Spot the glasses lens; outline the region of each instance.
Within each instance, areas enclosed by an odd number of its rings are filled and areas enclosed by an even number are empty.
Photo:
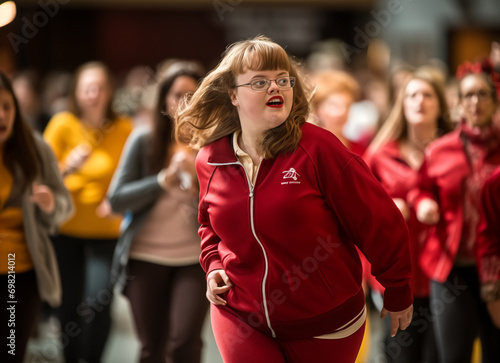
[[[276,82],[279,87],[283,89],[290,88],[290,82],[289,77],[288,77],[277,78]]]
[[[257,90],[267,90],[269,87],[269,81],[265,79],[258,79],[253,81],[252,80],[251,85],[252,89]]]
[[[490,97],[490,93],[486,91],[482,90],[484,91],[480,91],[477,93],[478,99],[483,100],[484,100]]]

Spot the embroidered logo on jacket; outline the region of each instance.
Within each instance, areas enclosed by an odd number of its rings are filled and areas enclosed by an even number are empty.
[[[300,181],[298,181],[298,177],[300,177],[300,176],[294,168],[289,168],[291,169],[281,172],[286,175],[282,176],[284,180],[289,179],[293,179],[288,181],[284,181],[280,184],[300,184]]]

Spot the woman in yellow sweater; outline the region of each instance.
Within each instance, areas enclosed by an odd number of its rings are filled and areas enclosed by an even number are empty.
[[[7,347],[3,346],[0,357],[1,362],[23,362],[24,353],[30,333],[36,323],[41,301],[46,301],[52,306],[57,306],[61,300],[61,289],[55,254],[48,234],[54,232],[59,224],[69,217],[72,207],[70,195],[65,188],[59,172],[53,168],[55,158],[50,148],[38,134],[34,134],[20,114],[20,110],[10,82],[6,76],[0,72],[0,285],[1,291],[0,308],[1,336],[7,340]]]
[[[111,323],[110,310],[112,299],[112,291],[109,287],[110,264],[119,233],[121,218],[111,214],[109,204],[105,197],[110,182],[118,163],[123,146],[133,126],[130,119],[116,116],[111,109],[111,102],[113,98],[113,88],[110,73],[104,64],[97,62],[91,62],[82,65],[75,73],[74,83],[70,93],[68,111],[56,114],[50,121],[44,133],[45,139],[52,147],[59,162],[59,168],[64,176],[64,183],[71,193],[76,209],[74,216],[61,227],[59,236],[53,239],[61,272],[63,291],[63,302],[57,313],[62,329],[62,341],[66,362],[77,362],[81,359],[90,362],[99,362],[109,333]]]

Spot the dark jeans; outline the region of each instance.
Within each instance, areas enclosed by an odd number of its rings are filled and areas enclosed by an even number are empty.
[[[54,311],[61,324],[61,342],[64,349],[64,356],[67,363],[75,363],[81,361],[92,363],[99,363],[108,337],[111,325],[110,309],[112,302],[113,293],[109,286],[111,262],[117,239],[86,239],[60,235],[52,238],[53,240],[61,276],[63,296],[62,305]]]
[[[404,331],[399,331],[395,337],[390,337],[390,333],[391,325],[390,318],[385,319],[386,327],[385,349],[388,363],[438,363],[438,355],[433,328],[433,320],[430,312],[429,303],[429,298],[415,298],[413,303],[414,311],[412,322],[410,326]]]
[[[123,294],[129,299],[138,337],[142,347],[140,358],[140,363],[199,363],[201,358],[202,341],[201,334],[209,304],[206,298],[206,284],[205,275],[199,264],[184,266],[168,266],[130,259],[128,266],[128,272],[129,278]]]
[[[38,316],[40,312],[41,303],[38,291],[36,278],[34,270],[23,273],[16,273],[14,278],[9,278],[7,274],[0,276],[0,289],[1,293],[0,310],[1,333],[2,341],[0,360],[2,362],[11,362],[22,363],[23,361],[28,340],[38,321]],[[14,291],[8,292],[8,284],[14,280]],[[15,345],[9,346],[12,342]],[[16,354],[9,354],[10,351]]]
[[[475,338],[479,336],[482,348],[482,363],[500,363],[500,329],[496,329],[492,323],[484,302],[480,301],[479,292],[480,285],[475,267],[454,267],[445,283],[431,281],[431,309],[435,320],[434,324],[437,344],[441,363],[470,363]]]

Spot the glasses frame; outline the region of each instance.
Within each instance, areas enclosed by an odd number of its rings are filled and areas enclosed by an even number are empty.
[[[492,98],[492,93],[493,92],[489,91],[479,90],[481,91],[474,92],[470,92],[462,96],[463,102],[467,103],[471,103],[474,97],[476,97],[478,102],[481,101],[485,101]]]
[[[280,89],[284,90],[293,88],[295,86],[295,82],[296,78],[293,76],[283,76],[275,79],[267,79],[263,78],[255,79],[248,83],[237,85],[234,87],[236,88],[244,86],[250,86],[253,91],[260,92],[264,92],[268,90],[271,87],[273,80],[279,88]],[[264,89],[257,89],[253,88],[253,83],[254,83],[260,81],[266,81],[266,86],[268,86]],[[283,87],[279,85],[277,81],[284,78],[288,78],[290,86],[288,87]]]

